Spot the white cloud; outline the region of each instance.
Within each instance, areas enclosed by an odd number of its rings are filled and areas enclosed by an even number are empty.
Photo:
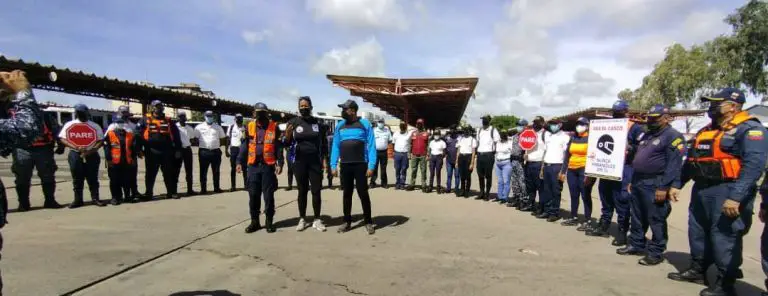
[[[212,73],[204,71],[202,72],[197,73],[197,77],[209,83],[215,83],[217,80],[217,76]]]
[[[244,30],[241,33],[241,38],[249,45],[254,45],[257,43],[262,42],[273,36],[272,30],[265,29],[260,31]]]
[[[614,79],[605,77],[591,69],[585,68],[578,68],[573,75],[573,81],[569,83],[559,85],[556,94],[545,96],[540,103],[544,107],[553,107],[578,106],[582,98],[598,98],[610,96],[616,83]]]
[[[325,21],[330,21],[341,27],[352,28],[392,29],[403,30],[408,28],[408,22],[401,3],[396,0],[307,0],[306,7],[314,16],[316,20]]]
[[[312,71],[317,73],[345,75],[366,76],[384,76],[385,68],[385,60],[383,54],[383,49],[376,38],[372,37],[364,41],[350,46],[346,48],[335,48],[325,53],[316,61],[312,67]]]

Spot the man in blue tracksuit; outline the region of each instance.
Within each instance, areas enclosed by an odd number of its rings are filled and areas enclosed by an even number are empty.
[[[757,189],[756,183],[763,172],[768,156],[768,141],[766,137],[767,131],[757,119],[741,109],[746,101],[742,91],[734,88],[727,88],[712,96],[701,98],[704,102],[709,104],[708,116],[712,119],[712,123],[698,132],[690,149],[682,178],[682,185],[689,179],[694,179],[689,209],[688,232],[691,261],[690,268],[681,272],[668,274],[668,278],[679,281],[706,283],[706,272],[709,266],[715,264],[718,272],[717,280],[699,294],[703,296],[728,295],[735,295],[734,282],[743,275],[741,270],[743,239],[752,224],[753,205]]]
[[[631,191],[631,225],[628,246],[617,250],[617,254],[624,255],[641,255],[646,249],[648,254],[637,263],[647,266],[656,265],[663,262],[663,253],[666,249],[668,235],[667,218],[671,212],[670,198],[674,200],[677,194],[670,194],[670,191],[677,192],[681,186],[679,177],[681,172],[685,147],[684,139],[681,133],[668,125],[671,119],[668,113],[669,109],[661,105],[655,105],[648,114],[648,132],[642,137],[637,149],[633,166],[634,170]],[[649,242],[646,238],[646,232],[650,226],[652,237]]]
[[[374,234],[375,230],[371,215],[371,203],[368,191],[367,178],[372,176],[376,163],[377,154],[373,129],[369,120],[357,117],[358,105],[354,100],[347,100],[344,104],[337,105],[342,109],[342,120],[336,125],[331,152],[331,166],[334,176],[338,175],[337,164],[341,161],[341,183],[343,190],[343,202],[344,224],[338,229],[339,233],[347,232],[351,227],[351,210],[353,189],[356,189],[362,205],[366,230],[370,234]]]
[[[630,120],[627,138],[627,148],[622,177],[622,181],[615,181],[604,179],[599,180],[598,190],[602,206],[601,209],[602,214],[598,225],[591,227],[591,231],[587,231],[585,234],[591,236],[607,236],[614,212],[615,211],[617,216],[618,232],[612,242],[613,246],[626,246],[627,234],[630,224],[630,202],[631,196],[629,192],[629,188],[632,178],[632,164],[634,157],[635,151],[641,137],[644,133],[643,128],[631,121]],[[626,101],[620,100],[614,103],[612,107],[613,118],[626,118],[629,109],[629,105]]]

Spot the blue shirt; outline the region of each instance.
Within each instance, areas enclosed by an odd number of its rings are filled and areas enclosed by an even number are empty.
[[[348,123],[344,120],[339,121],[336,127],[333,139],[330,161],[331,169],[336,170],[339,160],[343,163],[368,163],[368,170],[375,169],[376,159],[375,139],[372,127],[369,121],[361,117],[358,121],[352,123]]]
[[[457,149],[456,145],[458,142],[458,137],[454,138],[451,136],[447,136],[449,137],[445,137],[446,149],[446,154],[447,162],[450,164],[454,164],[455,161],[457,156]]]
[[[657,175],[662,177],[659,186],[659,190],[666,190],[671,187],[680,188],[681,186],[679,179],[683,164],[683,157],[685,154],[685,142],[682,134],[670,126],[667,126],[658,131],[645,133],[639,141],[632,166],[635,175]]]
[[[629,129],[628,134],[627,144],[627,148],[628,152],[625,161],[625,165],[631,165],[633,162],[637,148],[645,132],[641,126],[637,124],[633,124]]]

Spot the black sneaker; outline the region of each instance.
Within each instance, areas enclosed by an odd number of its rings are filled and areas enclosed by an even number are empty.
[[[547,222],[555,222],[561,219],[562,218],[558,215],[551,215],[547,218]]]
[[[629,256],[641,256],[645,254],[644,250],[639,249],[629,246],[622,248],[616,250],[616,254],[620,255]]]
[[[586,222],[583,222],[578,226],[576,230],[579,231],[585,232],[590,231],[594,227],[593,222],[589,221],[584,221]]]
[[[31,207],[29,203],[28,202],[26,203],[20,203],[18,208],[17,211],[18,212],[26,212],[31,210]]]
[[[350,223],[344,223],[337,229],[337,233],[344,233],[350,230],[351,226]]]
[[[110,203],[114,206],[120,205],[122,203],[120,199],[112,198]]]
[[[43,206],[43,208],[50,209],[59,209],[63,207],[63,206],[54,200],[52,201],[46,201]]]
[[[541,219],[547,219],[551,216],[547,213],[543,212],[536,215],[536,218]]]
[[[107,203],[98,199],[95,199],[91,202],[95,205],[99,207],[103,207],[107,205]]]
[[[71,203],[68,207],[68,208],[73,209],[81,207],[84,205],[84,202],[79,200]]]
[[[705,274],[699,270],[692,268],[679,272],[671,273],[668,274],[667,278],[675,281],[686,282],[700,284],[705,284],[706,278]]]
[[[252,220],[250,224],[245,229],[245,233],[252,233],[257,231],[261,229],[261,227],[260,223],[258,219],[254,219],[256,220]]]
[[[265,230],[266,228],[267,233],[272,233],[276,232],[276,228],[274,226],[272,222],[272,218],[271,217],[267,217],[265,223]]]
[[[571,217],[562,222],[561,225],[566,226],[575,226],[579,224],[578,218],[574,217]]]
[[[375,233],[375,224],[371,223],[367,224],[366,224],[365,228],[369,235],[371,235]]]
[[[659,264],[663,262],[665,258],[661,257],[655,257],[645,256],[638,261],[638,264],[645,266],[654,266]]]

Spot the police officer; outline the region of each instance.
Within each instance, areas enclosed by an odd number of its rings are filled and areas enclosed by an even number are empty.
[[[34,142],[27,146],[14,149],[13,158],[12,170],[15,176],[16,191],[19,203],[18,211],[23,212],[31,209],[29,197],[30,193],[30,182],[32,177],[33,169],[37,169],[40,180],[45,201],[43,207],[46,208],[57,209],[63,207],[56,202],[54,194],[56,185],[55,174],[57,167],[54,157],[54,147],[58,141],[59,125],[52,116],[44,115],[43,127],[41,135],[36,138]],[[59,144],[61,152],[59,154],[63,153],[63,145]]]
[[[176,176],[174,166],[175,159],[181,158],[181,145],[179,131],[177,127],[170,118],[165,116],[163,104],[158,100],[151,101],[152,112],[145,115],[143,119],[137,127],[138,143],[140,148],[145,156],[146,176],[145,181],[146,191],[143,200],[151,200],[153,196],[153,189],[158,170],[162,170],[163,177],[167,192],[167,198],[174,198],[178,200]]]
[[[229,149],[225,149],[225,154],[230,160],[230,164],[231,170],[230,174],[231,180],[231,190],[233,193],[236,189],[236,168],[238,159],[239,151],[243,136],[245,133],[245,127],[243,123],[243,115],[238,112],[235,116],[235,124],[230,125],[226,135],[229,137]],[[244,187],[247,183],[247,172],[242,172]],[[247,168],[247,166],[242,166],[241,162],[241,167]]]
[[[9,155],[13,149],[21,147],[26,147],[32,143],[43,129],[43,114],[36,102],[28,81],[25,76],[24,72],[18,70],[11,72],[0,72],[0,104],[7,106],[14,110],[12,117],[5,114],[3,119],[0,119],[0,155]],[[3,228],[7,223],[6,215],[8,211],[7,197],[5,193],[5,187],[0,179],[0,228]],[[2,237],[0,234],[0,251],[4,243]],[[2,278],[0,275],[0,294],[2,294]]]
[[[194,129],[199,136],[199,149],[198,153],[199,159],[200,174],[201,194],[207,194],[207,174],[209,166],[212,171],[213,179],[214,193],[223,193],[220,187],[220,169],[222,157],[220,146],[224,143],[220,140],[226,137],[224,130],[219,124],[215,122],[214,113],[211,111],[205,111],[205,122],[197,125]]]
[[[756,194],[756,182],[764,170],[768,153],[768,142],[765,137],[767,131],[758,120],[742,109],[746,97],[740,89],[727,88],[710,97],[705,97],[701,99],[709,104],[708,116],[712,119],[712,123],[698,132],[688,155],[685,172],[682,179],[683,183],[691,177],[694,181],[689,209],[689,229],[688,233],[692,262],[690,268],[679,273],[672,273],[667,276],[673,280],[705,283],[705,275],[709,265],[714,263],[718,271],[717,281],[702,291],[700,295],[735,295],[734,284],[737,278],[743,277],[740,267],[742,263],[742,240],[751,226],[754,199]]]
[[[683,135],[669,125],[671,119],[668,113],[669,109],[661,105],[654,105],[647,115],[648,132],[642,137],[635,154],[635,158],[632,165],[634,169],[631,191],[631,224],[629,241],[627,246],[616,251],[619,255],[640,255],[647,250],[647,254],[637,263],[647,266],[656,265],[663,262],[663,253],[666,249],[668,235],[667,218],[671,212],[670,199],[675,198],[680,187],[680,178],[685,147]],[[652,232],[652,237],[650,241],[645,238],[649,226]]]
[[[126,201],[135,201],[140,195],[137,184],[138,168],[137,164],[129,167],[132,170],[129,174],[129,180],[130,192],[131,192],[130,196],[125,196]],[[131,132],[135,135],[137,135],[137,125],[130,120],[132,116],[129,106],[118,106],[117,112],[121,114],[124,122],[122,126],[125,130]],[[105,134],[117,127],[117,123],[112,123],[106,128]]]
[[[641,127],[630,120],[629,124],[627,144],[627,148],[622,176],[622,181],[617,181],[601,179],[598,186],[598,191],[601,202],[601,217],[598,225],[594,225],[590,230],[585,232],[585,235],[607,237],[614,210],[617,216],[618,232],[612,242],[613,246],[626,246],[627,234],[630,225],[630,203],[631,195],[629,192],[629,188],[632,178],[632,162],[634,158],[634,152],[644,131]],[[629,109],[629,105],[626,101],[618,100],[612,105],[613,118],[627,118],[627,114]]]
[[[764,178],[762,184],[760,188],[760,193],[762,201],[760,205],[759,216],[760,221],[764,223],[768,220],[768,204],[765,199],[768,198],[768,178]],[[764,225],[762,234],[761,235],[761,264],[764,274],[768,277],[768,228]],[[768,278],[764,282],[767,291],[760,294],[763,296],[768,296]]]
[[[344,222],[338,229],[339,234],[351,230],[351,211],[353,190],[356,190],[361,201],[363,211],[365,227],[369,234],[375,234],[375,227],[371,215],[371,203],[368,188],[367,177],[371,177],[376,163],[376,154],[375,139],[370,121],[357,117],[358,105],[354,100],[348,100],[339,106],[342,110],[343,120],[338,122],[334,136],[331,154],[331,165],[334,175],[338,175],[337,162],[341,161],[341,179],[343,190],[343,206]]]
[[[105,160],[107,164],[108,171],[108,175],[110,179],[110,190],[112,198],[111,205],[119,205],[124,201],[132,201],[131,186],[132,173],[137,165],[137,158],[136,139],[133,131],[125,128],[126,119],[121,112],[114,115],[114,127],[106,133],[104,141],[105,145]]]
[[[98,206],[105,206],[106,204],[99,200],[99,167],[101,159],[98,153],[99,148],[103,145],[103,140],[104,136],[101,127],[94,122],[89,120],[90,116],[88,107],[83,104],[78,104],[74,106],[76,118],[66,123],[59,134],[59,138],[63,144],[70,148],[70,152],[68,156],[68,160],[73,181],[74,201],[70,204],[69,208],[77,208],[83,206],[83,199],[84,181],[87,180],[90,193],[94,204]],[[95,132],[95,141],[89,147],[79,147],[72,143],[68,137],[68,130],[75,127],[77,125],[89,125]]]
[[[194,128],[187,124],[187,114],[183,112],[178,115],[179,120],[176,124],[179,131],[179,135],[181,146],[181,157],[175,159],[175,179],[178,185],[178,179],[180,175],[182,165],[184,166],[185,172],[185,178],[187,186],[187,195],[192,196],[198,194],[193,189],[193,159],[192,144],[198,137],[197,133]],[[234,158],[238,158],[236,153]],[[234,173],[235,168],[232,168]]]
[[[246,227],[245,232],[252,233],[261,229],[259,217],[261,209],[261,198],[263,194],[265,209],[264,213],[266,217],[265,224],[268,234],[277,231],[273,225],[273,219],[275,212],[274,193],[277,188],[277,177],[283,170],[283,161],[280,132],[277,122],[269,118],[267,106],[262,103],[255,103],[253,116],[256,120],[249,123],[241,145],[239,155],[240,161],[235,169],[239,172],[243,171],[241,163],[247,163],[249,204],[251,223]]]

